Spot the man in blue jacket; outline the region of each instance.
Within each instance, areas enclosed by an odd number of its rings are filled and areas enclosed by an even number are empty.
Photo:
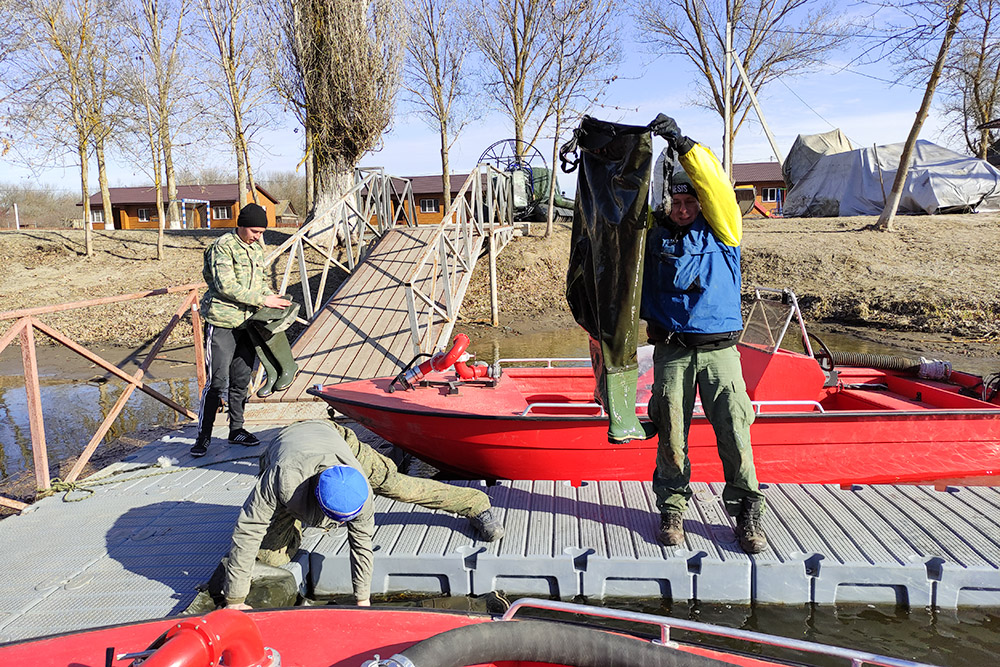
[[[649,232],[643,282],[641,316],[646,321],[649,340],[654,344],[654,385],[648,412],[659,436],[653,487],[661,517],[658,539],[666,545],[678,545],[684,541],[683,514],[691,496],[688,436],[696,395],[700,396],[705,415],[715,432],[726,483],[722,496],[727,512],[736,518],[736,534],[741,548],[748,553],[759,553],[768,546],[761,520],[765,502],[755,474],[749,429],[755,417],[742,375],[739,351],[735,346],[742,329],[740,254],[742,220],[733,189],[716,158],[705,148],[682,135],[674,119],[660,114],[650,127],[654,133],[666,139],[678,156],[684,172],[669,185],[671,198],[669,217]]]

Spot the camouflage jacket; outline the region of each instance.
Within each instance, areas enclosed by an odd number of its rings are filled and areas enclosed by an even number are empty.
[[[207,323],[220,327],[233,328],[240,326],[259,308],[263,306],[264,298],[272,292],[265,286],[264,273],[264,246],[262,241],[248,245],[239,238],[235,231],[222,236],[205,249],[203,275],[208,288],[201,302],[201,313]]]

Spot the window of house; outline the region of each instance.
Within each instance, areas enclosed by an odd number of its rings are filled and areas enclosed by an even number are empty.
[[[150,209],[146,208],[141,208],[137,210],[137,218],[139,222],[150,222]]]
[[[421,213],[434,213],[439,212],[439,199],[421,199],[420,201]]]
[[[96,224],[103,224],[104,222],[103,209],[91,209],[91,223]]]
[[[216,220],[226,220],[231,218],[231,212],[230,207],[224,206],[212,206],[212,218]]]
[[[762,196],[761,198],[763,202],[775,202],[779,201],[779,194],[782,189],[780,188],[762,188]]]

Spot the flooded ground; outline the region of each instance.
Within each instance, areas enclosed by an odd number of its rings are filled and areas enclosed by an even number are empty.
[[[74,460],[83,450],[124,391],[126,383],[68,349],[59,347],[38,347],[39,379],[47,453],[52,476],[56,476],[60,465]],[[0,485],[30,470],[32,464],[31,437],[20,350],[12,347],[0,354]],[[145,383],[161,394],[184,406],[197,405],[197,383],[194,376],[193,347],[166,349],[144,375]],[[130,434],[164,426],[170,427],[187,421],[186,417],[136,389],[104,438],[106,444]],[[144,357],[135,358],[132,350],[112,348],[93,350],[101,357],[133,374]]]

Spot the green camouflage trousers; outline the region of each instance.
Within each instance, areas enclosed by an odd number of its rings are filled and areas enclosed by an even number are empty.
[[[413,477],[400,473],[393,461],[358,439],[354,432],[334,422],[333,424],[341,434],[362,466],[374,494],[398,501],[415,504],[429,509],[442,510],[466,517],[473,517],[492,507],[488,496],[478,489],[452,485],[429,479]],[[303,527],[300,521],[283,511],[279,511],[273,518],[259,550],[257,560],[275,567],[288,563],[300,547]]]
[[[722,497],[727,511],[732,517],[738,514],[744,499],[764,498],[759,488],[754,467],[749,428],[754,420],[753,408],[746,391],[738,349],[734,346],[716,350],[701,350],[668,343],[656,343],[654,350],[654,383],[649,408],[649,416],[657,428],[659,441],[652,484],[659,512],[684,512],[692,493],[690,485],[691,467],[688,455],[688,438],[696,396],[700,395],[704,413],[714,430],[726,482]]]

